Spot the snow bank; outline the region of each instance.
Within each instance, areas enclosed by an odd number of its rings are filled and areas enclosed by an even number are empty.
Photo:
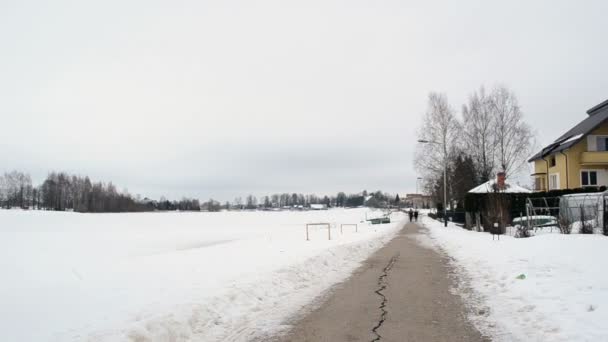
[[[472,317],[482,331],[493,335],[493,339],[499,341],[608,341],[608,275],[605,269],[605,262],[608,258],[607,238],[600,235],[573,235],[545,234],[526,239],[517,239],[503,235],[499,241],[493,241],[490,234],[467,231],[451,224],[446,228],[439,222],[424,216],[422,222],[429,230],[429,235],[420,237],[424,243],[440,248],[453,258],[454,264],[477,296],[468,296],[472,301],[479,300],[476,304],[478,316]]]
[[[17,341],[115,340],[160,341],[198,340],[205,341],[242,341],[281,330],[281,323],[332,285],[346,278],[368,255],[388,241],[399,228],[398,224],[370,226],[363,222],[367,209],[304,212],[151,213],[117,214],[86,214],[0,210],[0,271],[4,275],[0,287],[0,329],[3,339]],[[332,241],[327,241],[327,228],[317,227],[311,230],[311,241],[305,241],[304,224],[311,222],[332,222]],[[359,233],[346,226],[341,236],[339,223],[359,223]]]

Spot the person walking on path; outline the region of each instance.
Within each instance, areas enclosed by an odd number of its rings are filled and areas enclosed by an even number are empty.
[[[413,220],[413,216],[414,214],[412,209],[410,207],[409,213],[408,211],[409,218],[409,222],[412,222]]]
[[[414,213],[414,218],[417,223],[418,219],[419,214],[418,210],[415,210]]]

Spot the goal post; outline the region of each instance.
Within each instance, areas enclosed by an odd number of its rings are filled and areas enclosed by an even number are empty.
[[[310,241],[309,234],[309,227],[314,226],[326,226],[328,230],[328,240],[331,240],[331,227],[330,223],[307,223],[306,226],[306,241]]]
[[[343,234],[343,228],[346,227],[350,227],[348,226],[353,227],[354,225],[355,229],[355,232],[358,232],[358,224],[341,224],[340,227],[340,233]]]

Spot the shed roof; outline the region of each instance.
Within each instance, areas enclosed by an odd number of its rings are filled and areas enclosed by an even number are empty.
[[[491,180],[484,183],[468,191],[470,193],[493,193],[495,184],[496,184],[496,180]],[[505,193],[531,193],[531,190],[527,189],[515,184],[510,184],[507,182],[505,182],[506,189],[500,192]]]

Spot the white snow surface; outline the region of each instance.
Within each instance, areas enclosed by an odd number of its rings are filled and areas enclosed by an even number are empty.
[[[490,180],[468,191],[470,193],[490,193],[494,192],[493,188],[496,183],[496,180]],[[527,189],[516,184],[512,184],[505,181],[506,189],[499,191],[502,193],[531,193],[531,190]]]
[[[492,336],[493,341],[608,341],[608,272],[605,271],[608,258],[608,238],[601,235],[579,235],[543,234],[530,238],[518,239],[508,236],[501,236],[500,241],[492,239],[490,234],[465,230],[452,224],[445,228],[442,223],[425,216],[421,221],[429,230],[429,235],[419,235],[421,241],[443,251],[450,256],[465,287],[473,291],[461,292],[468,303],[476,307],[471,317],[481,331]],[[522,273],[526,279],[517,279]]]
[[[573,141],[578,140],[583,137],[584,134],[579,134],[577,135],[571,136],[571,137],[567,139],[560,143],[560,145],[563,145]]]
[[[111,214],[86,214],[34,211],[0,210],[0,330],[3,341],[187,341],[243,341],[279,332],[287,318],[299,311],[332,285],[345,279],[363,260],[393,237],[400,227],[401,214],[394,214],[393,223],[373,226],[363,223],[367,209],[336,209],[326,211],[292,212],[153,213]],[[327,228],[315,227],[310,231],[311,241],[305,241],[305,224],[314,222],[332,222],[332,241],[327,241]],[[353,227],[344,227],[344,234],[340,234],[340,223],[359,223],[359,232],[355,233]]]

